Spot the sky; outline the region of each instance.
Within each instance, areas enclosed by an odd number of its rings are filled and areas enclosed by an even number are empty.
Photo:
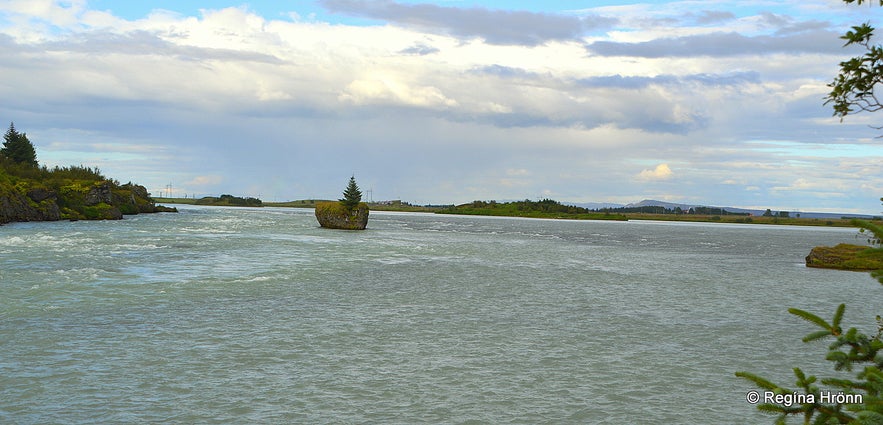
[[[831,0],[650,1],[350,0],[280,1],[0,0],[0,123],[11,122],[35,144],[38,162],[48,166],[86,165],[118,181],[144,184],[154,196],[254,196],[266,201],[339,198],[353,175],[369,201],[401,199],[419,205],[550,198],[564,202],[628,203],[648,199],[693,204],[796,211],[878,214],[883,210],[883,129],[883,113],[851,115],[841,122],[823,102],[840,62],[862,51],[844,47],[840,36],[852,26],[867,22],[883,27],[883,8]]]

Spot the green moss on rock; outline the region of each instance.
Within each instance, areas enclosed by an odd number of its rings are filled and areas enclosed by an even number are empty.
[[[871,271],[883,269],[883,249],[873,248],[867,246],[847,244],[840,244],[833,247],[826,247],[822,246],[813,248],[808,256],[805,258],[807,267],[823,268],[843,270],[862,271]]]
[[[364,230],[367,225],[369,213],[368,205],[363,202],[359,203],[356,207],[351,209],[338,202],[318,202],[315,208],[315,214],[320,226],[326,228],[350,230]]]

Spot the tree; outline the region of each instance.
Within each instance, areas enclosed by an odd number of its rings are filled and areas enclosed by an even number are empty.
[[[33,145],[28,139],[25,133],[21,133],[16,130],[13,123],[11,123],[7,132],[5,133],[3,147],[0,152],[4,156],[17,163],[23,163],[37,166],[36,153]]]
[[[874,112],[883,109],[883,105],[877,95],[876,90],[883,81],[883,46],[871,44],[874,29],[869,22],[854,27],[840,38],[847,41],[844,46],[856,45],[864,47],[866,51],[863,55],[854,57],[840,63],[840,71],[835,80],[827,85],[833,89],[826,97],[825,104],[833,103],[834,115],[840,117],[841,121],[848,115],[859,112]],[[855,3],[860,5],[867,0],[842,0],[848,4]],[[878,2],[883,7],[883,0]],[[883,127],[874,127],[879,129]]]
[[[343,193],[344,198],[340,199],[340,203],[349,209],[353,209],[357,207],[361,201],[362,197],[362,194],[353,176],[351,176],[347,187]]]
[[[804,343],[833,337],[825,359],[832,362],[836,371],[856,372],[855,379],[825,378],[820,381],[814,376],[807,376],[800,367],[793,368],[798,392],[776,384],[760,376],[746,372],[737,372],[736,375],[752,382],[765,392],[762,398],[759,392],[748,392],[748,402],[758,403],[758,410],[779,415],[776,423],[784,424],[789,416],[800,416],[805,424],[853,423],[858,424],[883,424],[883,319],[878,314],[876,335],[870,336],[851,328],[844,332],[841,322],[846,305],[840,304],[829,322],[812,313],[793,308],[788,312],[821,328],[803,337]],[[854,27],[841,38],[847,41],[846,46],[856,44],[865,47],[867,54],[840,63],[840,73],[829,86],[833,88],[824,104],[833,103],[834,115],[842,118],[855,112],[874,112],[883,109],[874,90],[883,82],[883,47],[870,43],[874,29],[868,22]],[[883,228],[867,221],[853,220],[854,224],[873,234],[872,244],[878,245],[883,233]],[[878,270],[871,275],[883,283],[883,270]],[[862,4],[867,0],[842,0],[848,4]],[[883,7],[883,0],[878,3]],[[820,387],[817,382],[827,387]]]

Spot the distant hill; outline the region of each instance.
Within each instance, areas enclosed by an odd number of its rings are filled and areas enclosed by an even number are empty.
[[[565,204],[589,209],[596,210],[607,208],[620,208],[625,206],[623,204],[609,203],[598,203],[594,202],[584,203],[576,203],[562,202]]]
[[[723,206],[725,207],[692,204],[674,203],[655,200],[642,200],[642,201],[621,206],[627,208],[633,208],[654,206],[668,209],[672,209],[680,208],[685,211],[691,208],[702,207],[714,209],[719,208],[732,213],[742,214],[747,213],[756,216],[764,215],[765,209],[749,209]],[[870,219],[874,217],[869,215],[840,213],[827,213],[796,211],[788,211],[791,215],[800,214],[800,217],[807,218],[839,219],[843,217]],[[780,211],[772,210],[774,214]],[[619,208],[617,206],[605,208]]]

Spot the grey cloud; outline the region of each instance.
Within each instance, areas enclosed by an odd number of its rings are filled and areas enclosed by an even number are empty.
[[[704,25],[718,23],[731,20],[736,18],[736,15],[731,12],[725,11],[713,11],[705,10],[698,14],[695,19],[697,23]]]
[[[730,86],[759,83],[761,80],[760,73],[753,72],[732,72],[720,74],[710,74],[704,73],[679,76],[665,74],[651,77],[637,76],[623,76],[619,74],[606,76],[592,77],[575,80],[576,85],[583,87],[602,88],[639,89],[652,85],[678,85],[693,83],[709,86]],[[495,76],[501,78],[513,79],[534,80],[552,77],[531,72],[521,68],[509,67],[496,64],[473,69],[473,73]]]
[[[768,53],[821,53],[844,54],[837,32],[821,30],[783,36],[773,36],[767,35],[751,37],[732,32],[659,39],[637,43],[623,43],[604,41],[592,43],[586,47],[591,54],[603,56],[618,56],[651,58],[712,56],[720,57],[750,55],[760,55]]]
[[[830,24],[823,21],[814,20],[810,21],[805,21],[798,24],[785,25],[778,29],[775,34],[781,36],[789,34],[804,33],[811,31],[823,31],[830,28]]]
[[[652,85],[681,85],[687,83],[695,83],[707,86],[731,86],[756,83],[760,83],[760,75],[756,72],[739,72],[723,74],[696,74],[684,76],[662,75],[651,77],[626,77],[619,75],[586,78],[578,81],[580,85],[588,87],[606,87],[628,89],[640,89]]]
[[[761,12],[759,15],[761,22],[771,27],[777,28],[790,26],[793,22],[793,20],[790,16],[777,14],[769,12]]]
[[[468,38],[479,37],[491,44],[536,46],[552,40],[575,40],[587,31],[608,28],[616,22],[614,19],[598,16],[581,17],[538,13],[523,11],[491,10],[483,8],[466,8],[444,7],[431,4],[402,4],[391,0],[375,1],[353,0],[319,0],[320,4],[331,12],[387,21],[415,27],[430,31],[437,31],[459,37]]]
[[[63,41],[48,42],[40,46],[48,51],[64,51],[86,53],[97,53],[104,54],[113,53],[135,55],[154,55],[171,56],[186,60],[235,60],[279,64],[281,60],[271,55],[247,51],[207,48],[177,45],[164,40],[157,34],[145,31],[135,31],[127,33],[93,32],[75,34]]]
[[[438,53],[440,50],[436,47],[423,44],[417,44],[407,48],[400,51],[400,54],[420,56],[424,56],[436,53]]]
[[[539,78],[538,74],[530,72],[521,68],[510,67],[496,64],[486,66],[473,69],[472,72],[478,74],[491,75],[503,78],[521,78],[530,79]]]

